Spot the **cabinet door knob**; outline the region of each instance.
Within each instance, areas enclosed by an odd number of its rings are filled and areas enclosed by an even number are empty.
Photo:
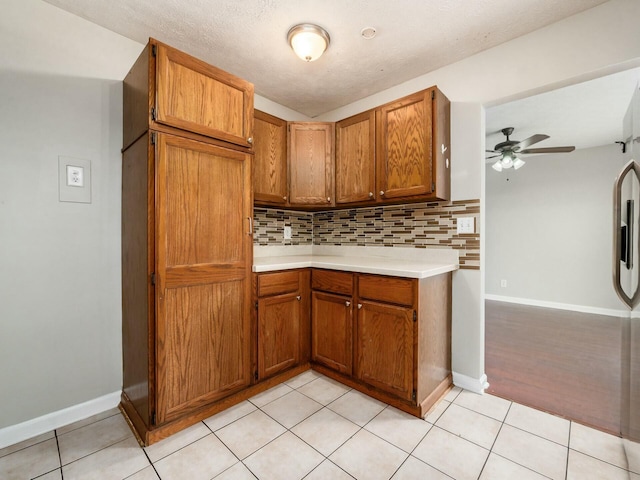
[[[380,196],[384,196],[385,194],[385,192],[381,190],[380,192]]]
[[[358,310],[359,309],[361,309],[363,305],[359,303],[357,305]]]
[[[296,295],[296,298],[299,302],[301,300],[301,296],[299,294],[297,297]]]
[[[348,307],[352,304],[351,303],[350,301],[345,301],[345,306]]]
[[[252,137],[248,137],[250,138],[247,138],[247,142],[250,144],[254,143],[253,142],[253,138]]]
[[[285,196],[287,195],[283,196],[283,200],[286,201],[287,201],[287,196]]]
[[[327,203],[331,203],[331,198],[329,197],[327,197]]]
[[[369,198],[373,198],[374,196],[373,192],[369,192]]]

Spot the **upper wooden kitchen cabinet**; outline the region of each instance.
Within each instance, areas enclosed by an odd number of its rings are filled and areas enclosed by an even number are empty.
[[[377,199],[375,179],[375,111],[371,110],[343,120],[336,123],[335,181],[336,190],[335,201],[336,205],[373,202]]]
[[[123,140],[124,148],[128,147],[148,129],[170,132],[172,128],[181,130],[183,135],[200,135],[219,141],[250,149],[253,141],[253,107],[254,89],[252,84],[180,51],[151,39],[125,79],[123,89],[124,111],[124,125]]]
[[[288,160],[290,177],[289,194],[289,202],[291,206],[312,207],[329,207],[334,205],[333,161],[334,155],[334,123],[306,122],[290,122],[289,127],[289,137]]]
[[[309,313],[309,270],[305,269],[257,274],[257,299],[256,303],[257,315],[257,380],[262,380],[299,364],[309,362],[309,340],[310,336]]]
[[[287,122],[269,114],[255,110],[254,115],[254,199],[256,204],[270,206],[283,206],[287,204],[288,198],[287,144]]]
[[[435,87],[433,87],[376,108],[376,154],[378,194],[380,203],[417,200],[450,200],[450,101]]]

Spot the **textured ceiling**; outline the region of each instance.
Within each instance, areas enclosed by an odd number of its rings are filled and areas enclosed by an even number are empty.
[[[597,5],[606,0],[350,0],[45,0],[48,2],[144,45],[151,36],[254,83],[257,94],[311,117],[327,112],[540,28]],[[331,44],[325,55],[315,62],[305,63],[296,57],[287,45],[286,34],[291,27],[302,22],[312,22],[324,27],[331,35]],[[377,36],[369,41],[360,37],[361,30],[369,25],[377,28]]]

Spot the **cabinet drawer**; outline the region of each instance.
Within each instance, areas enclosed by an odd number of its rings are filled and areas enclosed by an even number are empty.
[[[298,291],[300,287],[299,271],[282,271],[284,272],[265,273],[258,275],[258,297],[276,295]]]
[[[414,302],[414,291],[416,284],[415,279],[410,279],[395,277],[387,277],[375,275],[359,275],[358,296],[363,299],[373,300],[401,305],[412,306]]]
[[[314,269],[312,272],[312,289],[347,295],[353,295],[353,274],[344,272]]]

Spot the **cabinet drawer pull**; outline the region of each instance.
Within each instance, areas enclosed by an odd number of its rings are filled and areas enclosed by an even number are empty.
[[[369,198],[373,198],[374,196],[373,192],[369,192]]]
[[[358,310],[359,309],[361,309],[363,305],[359,303],[357,305]]]
[[[350,301],[345,301],[345,306],[348,307],[352,304],[351,303]]]
[[[296,298],[299,302],[301,300],[301,296],[299,294],[297,297],[296,295]]]
[[[247,143],[251,144],[253,143],[253,139],[252,137],[248,137],[247,142]]]
[[[380,196],[384,196],[385,194],[385,192],[381,190],[380,192]]]

